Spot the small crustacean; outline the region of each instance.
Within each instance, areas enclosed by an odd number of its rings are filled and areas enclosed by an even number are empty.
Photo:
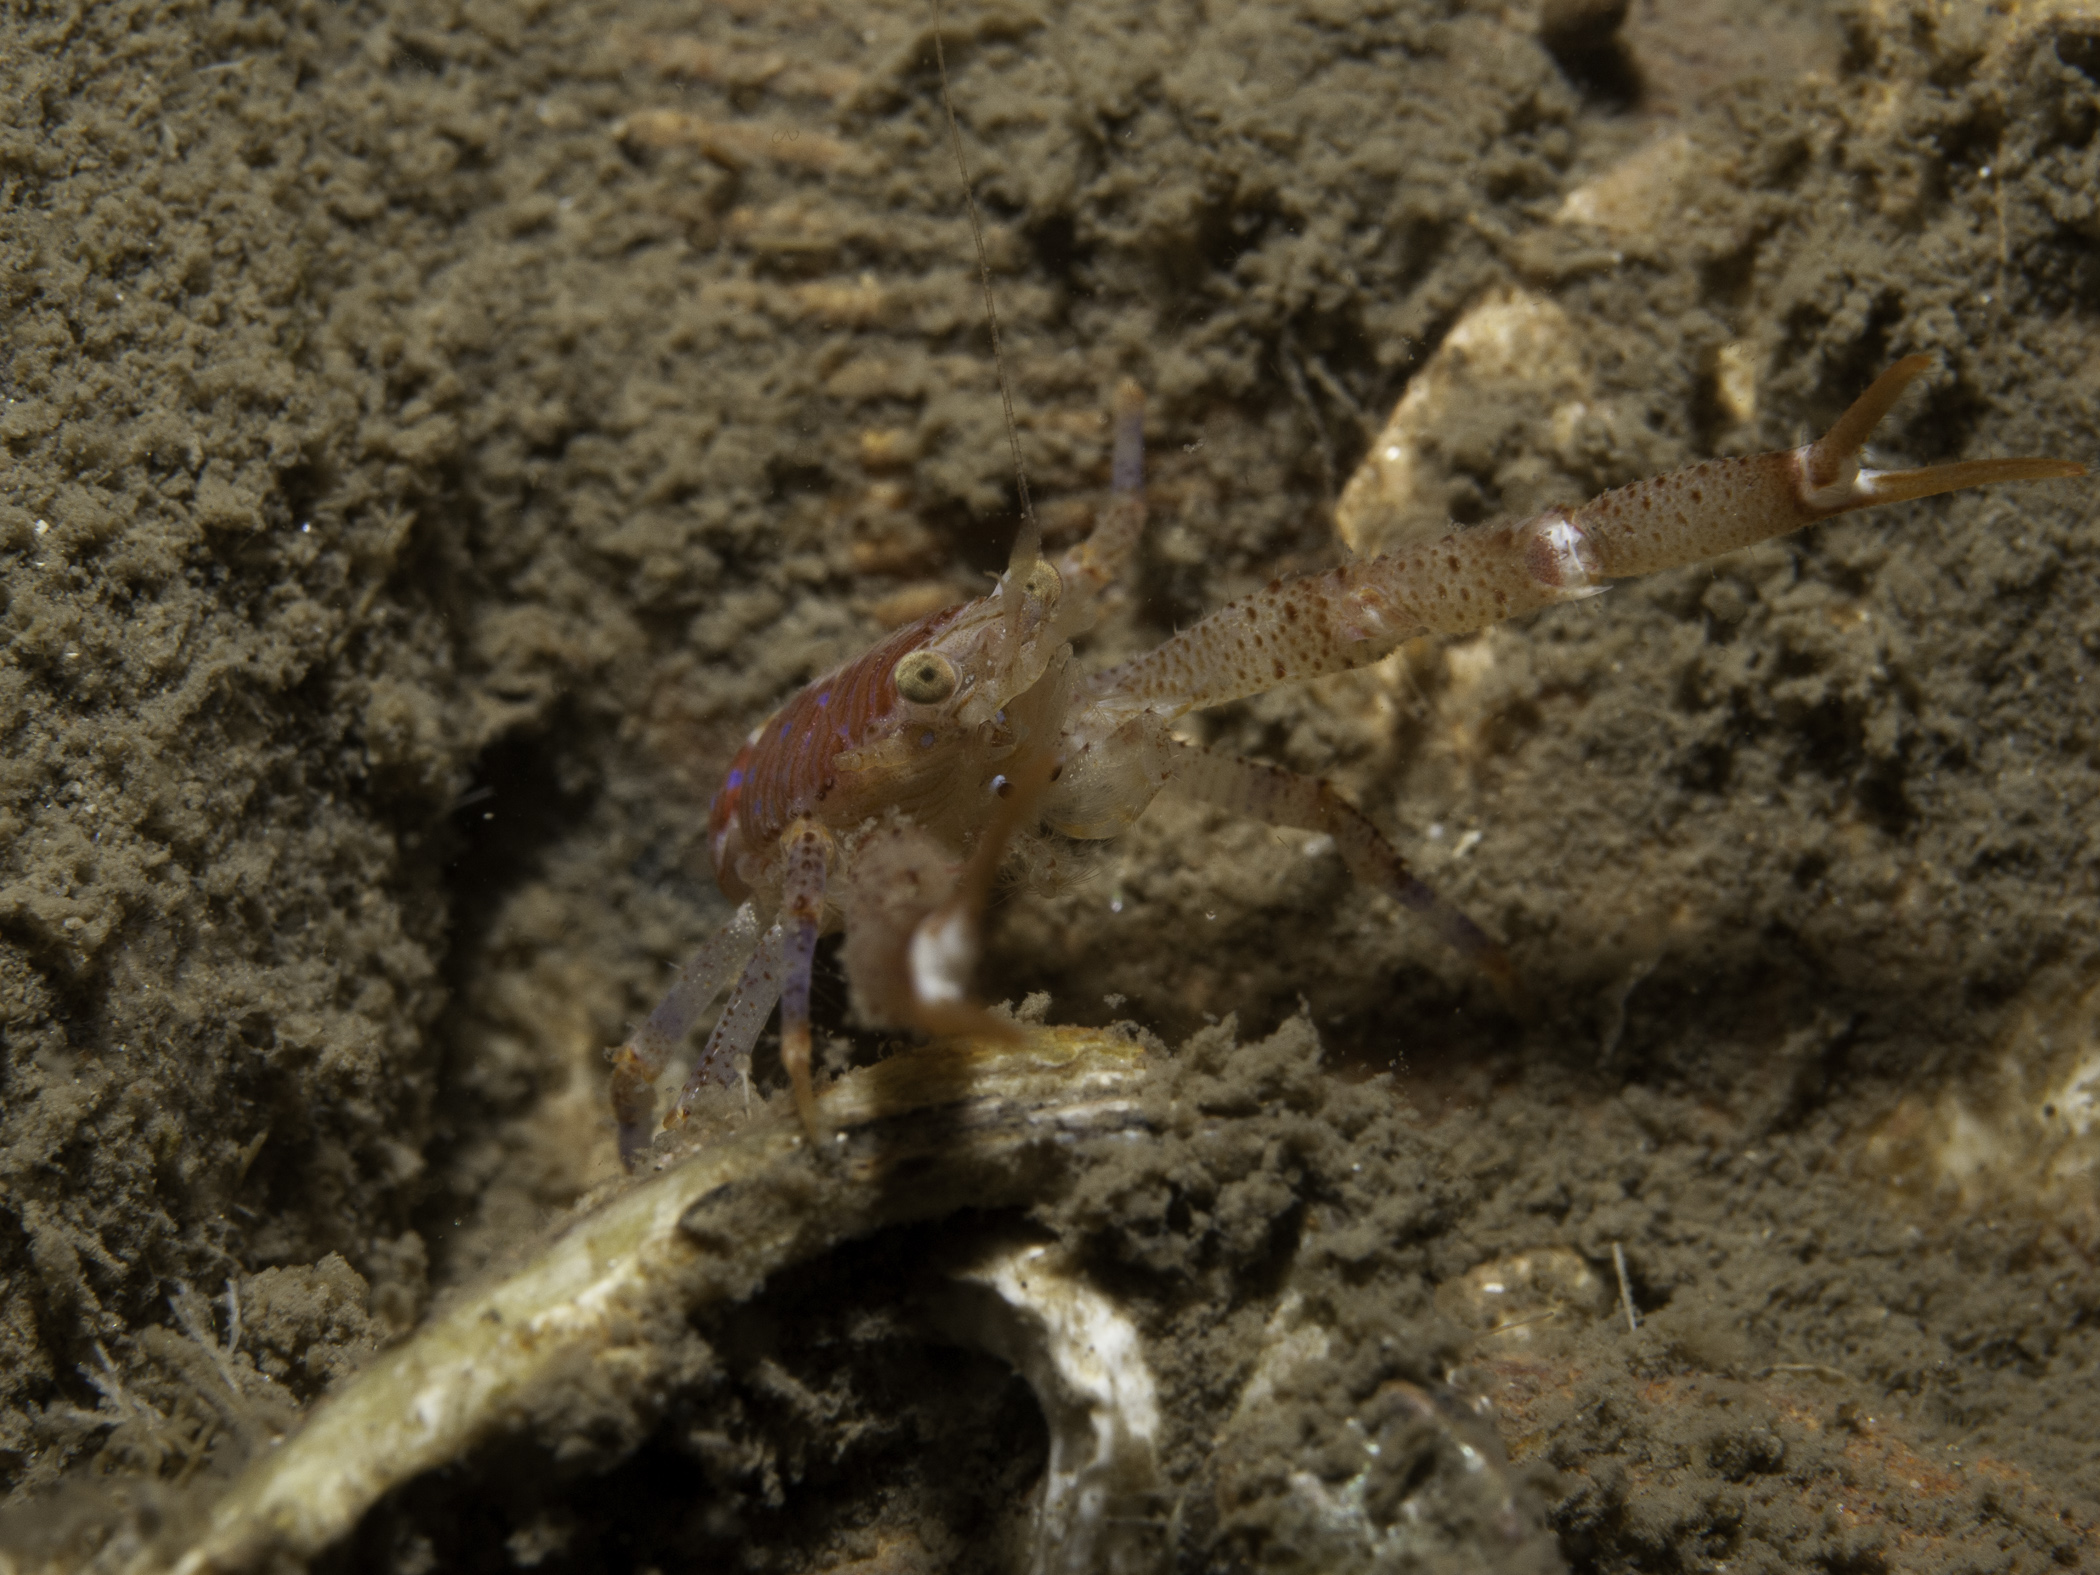
[[[1054,562],[1041,556],[1033,523],[1025,524],[994,592],[922,619],[803,689],[748,738],[712,807],[710,840],[718,882],[740,908],[684,969],[654,1013],[614,1055],[613,1102],[628,1162],[651,1138],[655,1079],[692,1022],[727,988],[729,996],[670,1120],[676,1124],[705,1080],[731,1080],[778,1002],[782,1012],[781,1054],[806,1128],[819,1130],[810,1067],[809,995],[813,949],[822,931],[844,925],[844,961],[856,1008],[868,1022],[931,1031],[1017,1031],[970,1005],[967,988],[984,898],[1011,836],[1036,830],[1087,840],[1115,835],[1167,787],[1272,825],[1329,833],[1351,871],[1421,913],[1492,973],[1507,967],[1494,943],[1415,878],[1378,828],[1324,781],[1180,741],[1170,729],[1187,712],[1377,661],[1416,635],[1460,633],[1605,590],[1609,581],[1693,563],[1854,510],[2002,482],[2083,476],[2082,464],[2045,458],[1983,459],[1894,472],[1862,468],[1863,443],[1931,358],[1912,354],[1885,371],[1819,440],[1792,450],[1708,461],[1518,523],[1462,529],[1438,540],[1269,585],[1212,613],[1144,655],[1088,676],[1074,672],[1071,640],[1094,624],[1141,531],[1142,401],[1133,384],[1117,394],[1113,500],[1090,537]]]

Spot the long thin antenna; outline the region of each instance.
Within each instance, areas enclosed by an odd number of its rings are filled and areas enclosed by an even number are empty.
[[[1012,392],[1003,355],[984,231],[951,94],[943,40],[943,21],[940,0],[932,0],[934,42],[944,110],[950,133],[951,146],[962,185],[973,234],[998,383],[1017,480],[1022,519],[1010,553],[1008,572],[1002,593],[1002,605],[1010,623],[1018,617],[1022,589],[1040,553],[1041,531],[1033,506],[1020,445]]]

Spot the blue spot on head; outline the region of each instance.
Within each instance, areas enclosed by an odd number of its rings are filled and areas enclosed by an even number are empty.
[[[933,747],[936,741],[936,734],[931,730],[927,730],[919,737],[918,744],[923,749],[929,749]]]

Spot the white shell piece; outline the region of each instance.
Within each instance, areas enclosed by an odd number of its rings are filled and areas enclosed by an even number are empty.
[[[1331,1337],[1324,1327],[1303,1319],[1303,1297],[1295,1290],[1287,1290],[1265,1326],[1262,1350],[1235,1407],[1235,1421],[1249,1416],[1271,1402],[1279,1386],[1287,1383],[1299,1369],[1326,1358],[1331,1346]]]
[[[1005,1360],[1027,1380],[1043,1412],[1049,1432],[1049,1460],[1034,1517],[1035,1533],[1028,1566],[1033,1575],[1132,1575],[1167,1568],[1169,1561],[1160,1503],[1159,1448],[1161,1417],[1155,1384],[1137,1327],[1113,1301],[1074,1272],[1058,1248],[1035,1242],[1006,1241],[996,1245],[954,1276],[956,1292],[935,1307],[950,1334]]]

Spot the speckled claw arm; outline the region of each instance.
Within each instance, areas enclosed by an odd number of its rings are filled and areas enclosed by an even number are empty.
[[[1616,489],[1563,516],[1574,534],[1567,545],[1575,560],[1569,574],[1586,572],[1593,580],[1630,577],[1699,561],[1848,512],[2003,482],[2077,478],[2088,473],[2081,463],[2047,458],[1985,459],[1896,471],[1875,471],[1861,466],[1862,446],[1908,385],[1932,365],[1930,356],[1906,356],[1883,373],[1818,441],[1796,449],[1713,461]]]
[[[2027,458],[1972,461],[1886,473],[1860,466],[1862,444],[1908,384],[1931,365],[1930,357],[1914,354],[1888,369],[1817,442],[1792,450],[1713,460],[1607,492],[1577,509],[1555,508],[1520,523],[1459,531],[1432,542],[1304,577],[1282,580],[1212,613],[1147,654],[1093,677],[1086,697],[1111,721],[1141,710],[1169,718],[1297,681],[1368,665],[1417,635],[1470,633],[1500,621],[1601,592],[1609,581],[1697,562],[1849,511],[1996,483],[2083,476],[2086,467],[2066,460]]]

